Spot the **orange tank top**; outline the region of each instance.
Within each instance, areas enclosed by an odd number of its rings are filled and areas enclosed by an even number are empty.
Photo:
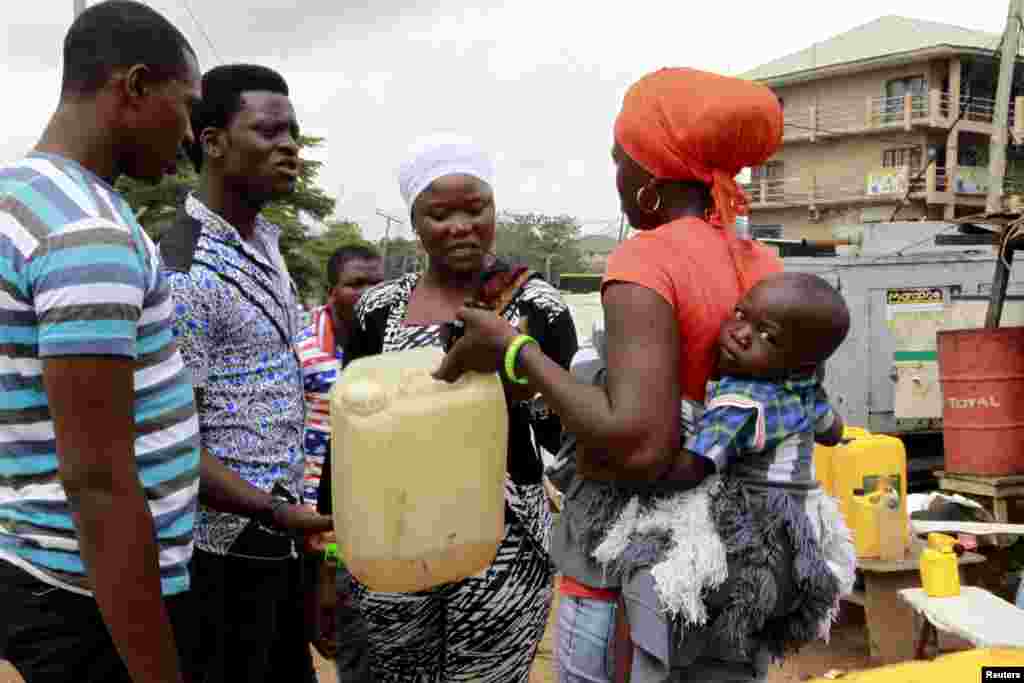
[[[680,381],[684,398],[703,402],[707,383],[717,363],[717,341],[722,323],[731,315],[737,303],[751,287],[766,276],[783,271],[781,260],[763,245],[736,237],[733,231],[724,229],[697,218],[684,218],[649,231],[641,232],[619,245],[609,258],[603,283],[623,282],[641,285],[656,292],[671,305],[676,315],[681,337]]]

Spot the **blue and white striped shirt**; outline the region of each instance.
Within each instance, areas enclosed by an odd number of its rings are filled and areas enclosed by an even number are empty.
[[[166,596],[187,590],[199,480],[199,439],[192,381],[175,346],[172,329],[173,304],[161,270],[157,251],[123,198],[105,182],[74,162],[53,155],[33,154],[19,162],[0,168],[0,559],[20,567],[46,583],[86,595],[90,590],[66,493],[59,478],[54,427],[42,381],[44,359],[82,355],[119,356],[135,360],[135,453],[140,477],[156,527],[163,592]]]

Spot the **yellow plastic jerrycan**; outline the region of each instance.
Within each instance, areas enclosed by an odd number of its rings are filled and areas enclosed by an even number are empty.
[[[985,681],[983,672],[986,667],[1024,667],[1024,648],[981,648],[943,655],[931,661],[911,661],[870,669],[846,673],[837,679],[845,683],[935,683],[939,681]],[[810,683],[831,683],[834,677],[827,674],[823,677],[815,679]]]
[[[834,494],[844,518],[853,527],[853,511],[852,507],[853,491],[865,487],[865,477],[878,477],[879,481],[894,481],[899,483],[894,490],[899,496],[899,508],[904,546],[909,543],[909,520],[906,509],[907,481],[906,450],[901,439],[885,435],[869,434],[865,436],[856,435],[844,445],[835,449],[832,459],[832,471]]]
[[[813,464],[815,477],[824,491],[830,495],[834,495],[832,472],[832,457],[836,447],[825,446],[820,444],[816,444],[813,453]]]
[[[938,533],[930,533],[927,537],[927,546],[922,552],[920,558],[920,570],[923,588],[930,597],[952,597],[960,594],[960,581],[958,563],[958,554],[962,553],[962,548],[953,537]]]
[[[836,496],[833,467],[833,461],[837,450],[842,448],[842,444],[833,447],[816,444],[813,453],[813,459],[815,475],[823,490],[832,496]],[[843,440],[850,440],[869,436],[870,432],[861,428],[844,425]]]
[[[502,384],[497,374],[468,373],[452,384],[432,379],[431,373],[439,367],[443,354],[440,349],[424,348],[357,359],[345,369],[331,393],[333,511],[340,553],[352,574],[372,591],[415,592],[472,576],[492,563],[505,530],[504,487],[507,461],[508,415]]]

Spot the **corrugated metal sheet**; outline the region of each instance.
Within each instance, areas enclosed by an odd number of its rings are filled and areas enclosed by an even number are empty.
[[[898,16],[885,16],[818,43],[801,51],[771,61],[739,76],[751,80],[765,80],[814,69],[879,58],[896,53],[909,52],[943,46],[994,51],[999,42],[1000,35],[956,26]]]

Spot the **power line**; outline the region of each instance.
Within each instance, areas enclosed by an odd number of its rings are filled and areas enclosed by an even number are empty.
[[[188,0],[180,0],[181,4],[189,15],[191,19],[205,39],[214,57],[218,63],[223,63],[224,60],[220,56],[209,34],[204,27],[199,21]]]

